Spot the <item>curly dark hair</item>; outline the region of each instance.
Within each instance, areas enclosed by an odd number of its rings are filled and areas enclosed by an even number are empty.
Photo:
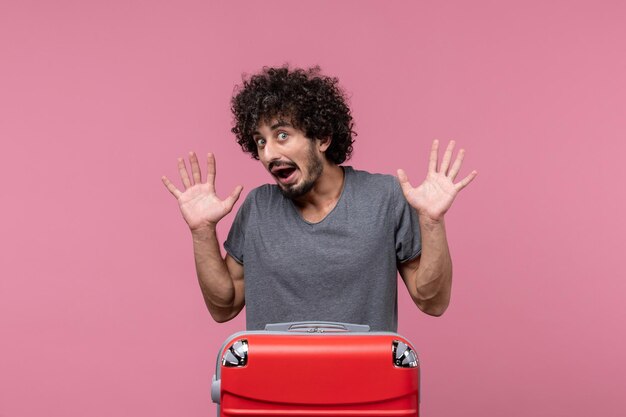
[[[337,78],[322,75],[320,67],[316,66],[306,69],[290,69],[287,65],[279,68],[266,67],[259,73],[248,78],[243,76],[243,85],[236,87],[231,103],[231,110],[234,116],[232,132],[236,135],[237,141],[245,152],[250,153],[253,159],[258,159],[257,147],[252,135],[260,123],[270,123],[273,118],[286,119],[296,128],[304,132],[305,136],[313,140],[331,137],[331,143],[325,154],[328,160],[338,165],[350,158],[356,133],[353,129],[351,110],[347,107],[345,93],[340,89]]]

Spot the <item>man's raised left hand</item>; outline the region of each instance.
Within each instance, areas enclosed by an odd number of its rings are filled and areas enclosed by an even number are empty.
[[[425,180],[416,188],[412,187],[405,172],[401,168],[396,172],[405,197],[411,206],[415,208],[423,219],[439,222],[451,206],[457,194],[476,177],[478,171],[473,171],[459,182],[455,184],[454,181],[461,167],[464,156],[463,148],[458,152],[454,163],[450,164],[454,147],[456,141],[450,141],[443,156],[440,166],[438,168],[438,155],[439,141],[434,139],[431,149],[429,160],[428,172]]]

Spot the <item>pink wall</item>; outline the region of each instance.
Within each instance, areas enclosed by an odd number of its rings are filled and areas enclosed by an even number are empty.
[[[623,416],[626,367],[624,238],[626,125],[626,5],[618,1],[291,2],[287,1],[3,1],[0,5],[0,119],[2,195],[0,289],[0,416],[204,416],[216,413],[208,394],[217,349],[228,335],[245,327],[243,315],[226,324],[214,324],[204,306],[194,273],[190,237],[175,202],[159,181],[162,174],[176,179],[175,159],[190,150],[215,152],[218,164],[218,191],[224,196],[239,182],[248,190],[270,179],[257,162],[242,154],[230,133],[229,98],[242,73],[286,62],[301,66],[320,64],[327,73],[337,75],[350,93],[359,135],[351,165],[388,174],[403,166],[414,183],[425,174],[427,151],[432,138],[455,139],[468,150],[464,172],[477,169],[480,176],[461,195],[446,218],[455,270],[452,306],[441,319],[420,314],[401,286],[400,332],[417,345],[423,365],[423,416]],[[229,215],[220,226],[223,237],[233,217]]]

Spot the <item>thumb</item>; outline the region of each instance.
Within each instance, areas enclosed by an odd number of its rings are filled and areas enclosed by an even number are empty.
[[[227,206],[229,211],[232,210],[233,207],[237,200],[238,200],[243,189],[243,186],[239,185],[238,185],[229,196],[224,201]]]
[[[410,183],[406,174],[404,170],[398,168],[397,172],[397,176],[402,189],[404,193],[405,194],[407,194],[410,190],[414,189]]]

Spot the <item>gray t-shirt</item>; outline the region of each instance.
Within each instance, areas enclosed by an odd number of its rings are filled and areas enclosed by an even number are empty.
[[[224,246],[228,254],[244,266],[246,317],[247,330],[261,330],[268,323],[317,320],[368,324],[372,331],[397,331],[397,264],[415,258],[421,251],[420,233],[417,213],[407,202],[396,179],[391,175],[373,174],[346,166],[344,188],[334,209],[319,223],[305,221],[291,200],[284,197],[276,185],[263,185],[250,192],[238,212]]]

